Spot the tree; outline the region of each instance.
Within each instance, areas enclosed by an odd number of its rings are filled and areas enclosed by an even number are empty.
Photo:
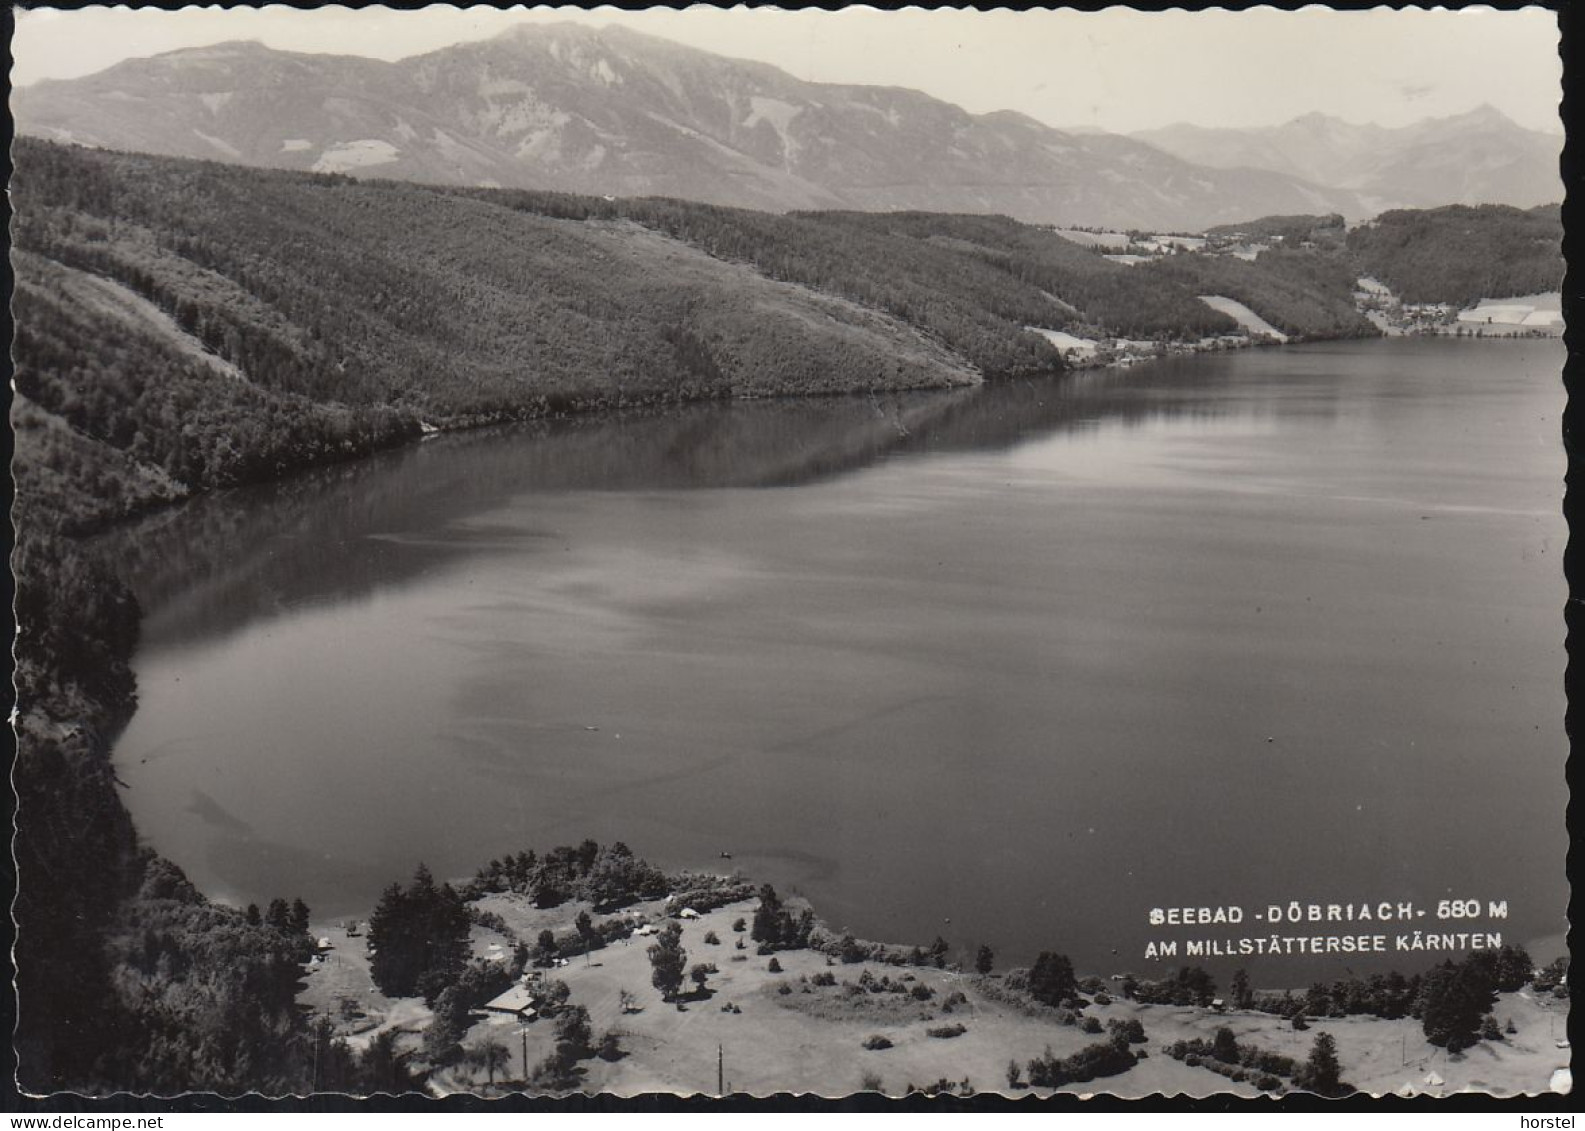
[[[1223,1026],[1216,1030],[1213,1038],[1212,1055],[1218,1060],[1228,1064],[1237,1064],[1239,1060],[1239,1048],[1234,1035],[1230,1028]]]
[[[647,951],[652,967],[652,984],[661,992],[663,1001],[671,1001],[681,988],[686,961],[686,952],[681,943],[681,927],[675,923],[670,923],[660,932],[656,942],[649,947]]]
[[[420,865],[409,888],[396,884],[389,885],[370,917],[368,935],[372,950],[371,975],[381,991],[392,997],[412,996],[428,974],[426,988],[437,996],[440,988],[462,970],[468,959],[470,925],[463,900],[448,883],[437,888],[426,866]]]
[[[1495,988],[1501,992],[1516,992],[1532,979],[1534,967],[1532,959],[1523,948],[1505,944],[1496,952],[1494,962]]]
[[[436,999],[431,1022],[424,1031],[423,1047],[426,1058],[436,1064],[444,1064],[455,1058],[459,1044],[469,1025],[469,1005],[463,992],[456,985],[443,990]]]
[[[708,979],[711,969],[709,965],[702,963],[697,963],[690,969],[690,977],[696,987],[696,992],[701,996],[705,993]]]
[[[1204,1007],[1209,1005],[1216,995],[1216,984],[1210,974],[1202,967],[1181,967],[1176,976],[1180,1001]]]
[[[978,949],[975,966],[977,973],[983,976],[991,974],[995,955],[990,947],[982,944]]]
[[[1492,984],[1493,972],[1488,963],[1446,961],[1422,976],[1418,1006],[1423,1030],[1429,1042],[1455,1053],[1478,1042],[1482,1021],[1497,999]]]
[[[540,993],[542,1004],[542,1012],[548,1015],[556,1015],[565,1007],[570,999],[570,989],[566,982],[558,979],[550,979],[542,981]]]
[[[581,910],[575,920],[575,926],[581,941],[586,955],[593,949],[594,938],[595,934],[592,920],[587,910]]]
[[[414,1083],[405,1061],[395,1047],[400,1031],[394,1028],[380,1031],[375,1035],[359,1060],[358,1071],[362,1086],[361,1090],[367,1093],[379,1093],[400,1094],[413,1090]]]
[[[275,898],[270,901],[264,918],[267,925],[278,931],[285,932],[290,930],[290,911],[289,906],[283,898]]]
[[[536,966],[547,968],[553,966],[559,950],[553,931],[547,928],[539,933],[533,953],[533,961]]]
[[[1078,990],[1071,962],[1066,956],[1050,952],[1041,952],[1029,974],[1027,987],[1031,997],[1038,1002],[1054,1006],[1074,996]]]
[[[504,1044],[492,1038],[469,1050],[467,1057],[469,1063],[476,1068],[484,1068],[487,1073],[487,1087],[493,1087],[494,1077],[497,1070],[504,1069],[510,1062],[510,1052]]]
[[[571,1005],[557,1016],[554,1032],[557,1056],[568,1064],[590,1057],[593,1053],[592,1030],[587,1009],[581,1005]]]
[[[1253,995],[1247,970],[1240,967],[1234,974],[1230,987],[1230,991],[1235,1009],[1246,1010],[1250,1008],[1253,1003]]]
[[[288,922],[290,929],[295,933],[305,934],[309,932],[310,920],[310,911],[305,902],[299,897],[293,900],[290,910]]]
[[[247,908],[245,914],[245,919],[248,924],[255,927],[262,925],[262,918],[259,907],[254,903],[250,903]]]
[[[1547,964],[1533,980],[1533,984],[1536,990],[1541,991],[1551,990],[1560,985],[1566,985],[1565,980],[1569,971],[1570,960],[1568,956],[1563,956]]]
[[[1299,1083],[1304,1087],[1322,1096],[1336,1096],[1347,1090],[1340,1080],[1340,1065],[1337,1058],[1335,1042],[1329,1033],[1317,1034],[1307,1061],[1299,1075]]]
[[[752,929],[750,933],[753,940],[767,946],[773,947],[780,944],[782,937],[782,917],[784,913],[781,902],[773,886],[767,883],[762,886],[759,892],[760,902],[754,913]]]

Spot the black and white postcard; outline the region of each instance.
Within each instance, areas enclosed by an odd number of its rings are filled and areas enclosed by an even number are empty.
[[[12,45],[15,489],[18,1086],[26,1095],[857,1095],[1549,1095],[1570,1090],[1567,952],[1561,89],[1558,13],[1542,8],[1196,11],[459,8],[20,9]]]

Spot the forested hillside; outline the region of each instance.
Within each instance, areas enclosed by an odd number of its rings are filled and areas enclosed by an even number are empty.
[[[1166,278],[1197,293],[1225,296],[1243,303],[1280,330],[1292,336],[1315,339],[1369,336],[1376,332],[1355,307],[1352,296],[1355,273],[1344,259],[1319,251],[1272,248],[1252,262],[1229,256],[1173,255],[1137,267],[1138,274]]]
[[[1349,233],[1347,244],[1361,271],[1385,283],[1405,302],[1468,305],[1478,300],[1557,291],[1561,286],[1564,267],[1561,248],[1562,228],[1559,205],[1547,205],[1524,211],[1498,204],[1476,207],[1454,206],[1423,211],[1390,211]]]
[[[17,378],[25,497],[71,528],[95,524],[160,500],[353,456],[417,436],[423,424],[447,426],[624,405],[729,397],[940,387],[1060,371],[1060,357],[1029,325],[1095,338],[1192,339],[1238,329],[1194,297],[1203,281],[1177,272],[1134,272],[1042,230],[997,217],[840,213],[768,214],[664,200],[621,201],[502,190],[451,190],[78,149],[22,139],[16,149]],[[1265,272],[1253,271],[1242,301],[1295,333],[1345,333],[1326,287],[1307,289],[1300,270],[1282,294],[1262,289]]]

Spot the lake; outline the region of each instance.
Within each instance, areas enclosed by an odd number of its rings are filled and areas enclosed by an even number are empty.
[[[1152,938],[1215,936],[1149,927],[1152,907],[1506,899],[1505,939],[1527,942],[1565,929],[1564,624],[1560,343],[1406,339],[1251,350],[949,393],[714,405],[450,435],[358,464],[199,500],[117,536],[148,616],[136,665],[141,705],[115,751],[129,806],[144,837],[213,897],[239,903],[302,895],[318,917],[367,914],[382,888],[423,862],[457,878],[507,851],[618,838],[665,867],[732,867],[808,896],[832,926],[886,941],[992,945],[1002,965],[1060,949],[1083,971],[1158,970],[1142,956]],[[1249,961],[1256,985],[1294,985],[1344,972],[1341,959]]]

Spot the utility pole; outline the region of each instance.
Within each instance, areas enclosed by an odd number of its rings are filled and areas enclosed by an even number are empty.
[[[725,1095],[724,1076],[724,1053],[722,1044],[718,1044],[718,1097],[722,1097]]]
[[[521,1027],[520,1031],[522,1042],[523,1073],[524,1091],[527,1091],[529,1082],[529,1076],[527,1042],[528,1031],[526,1027]]]

